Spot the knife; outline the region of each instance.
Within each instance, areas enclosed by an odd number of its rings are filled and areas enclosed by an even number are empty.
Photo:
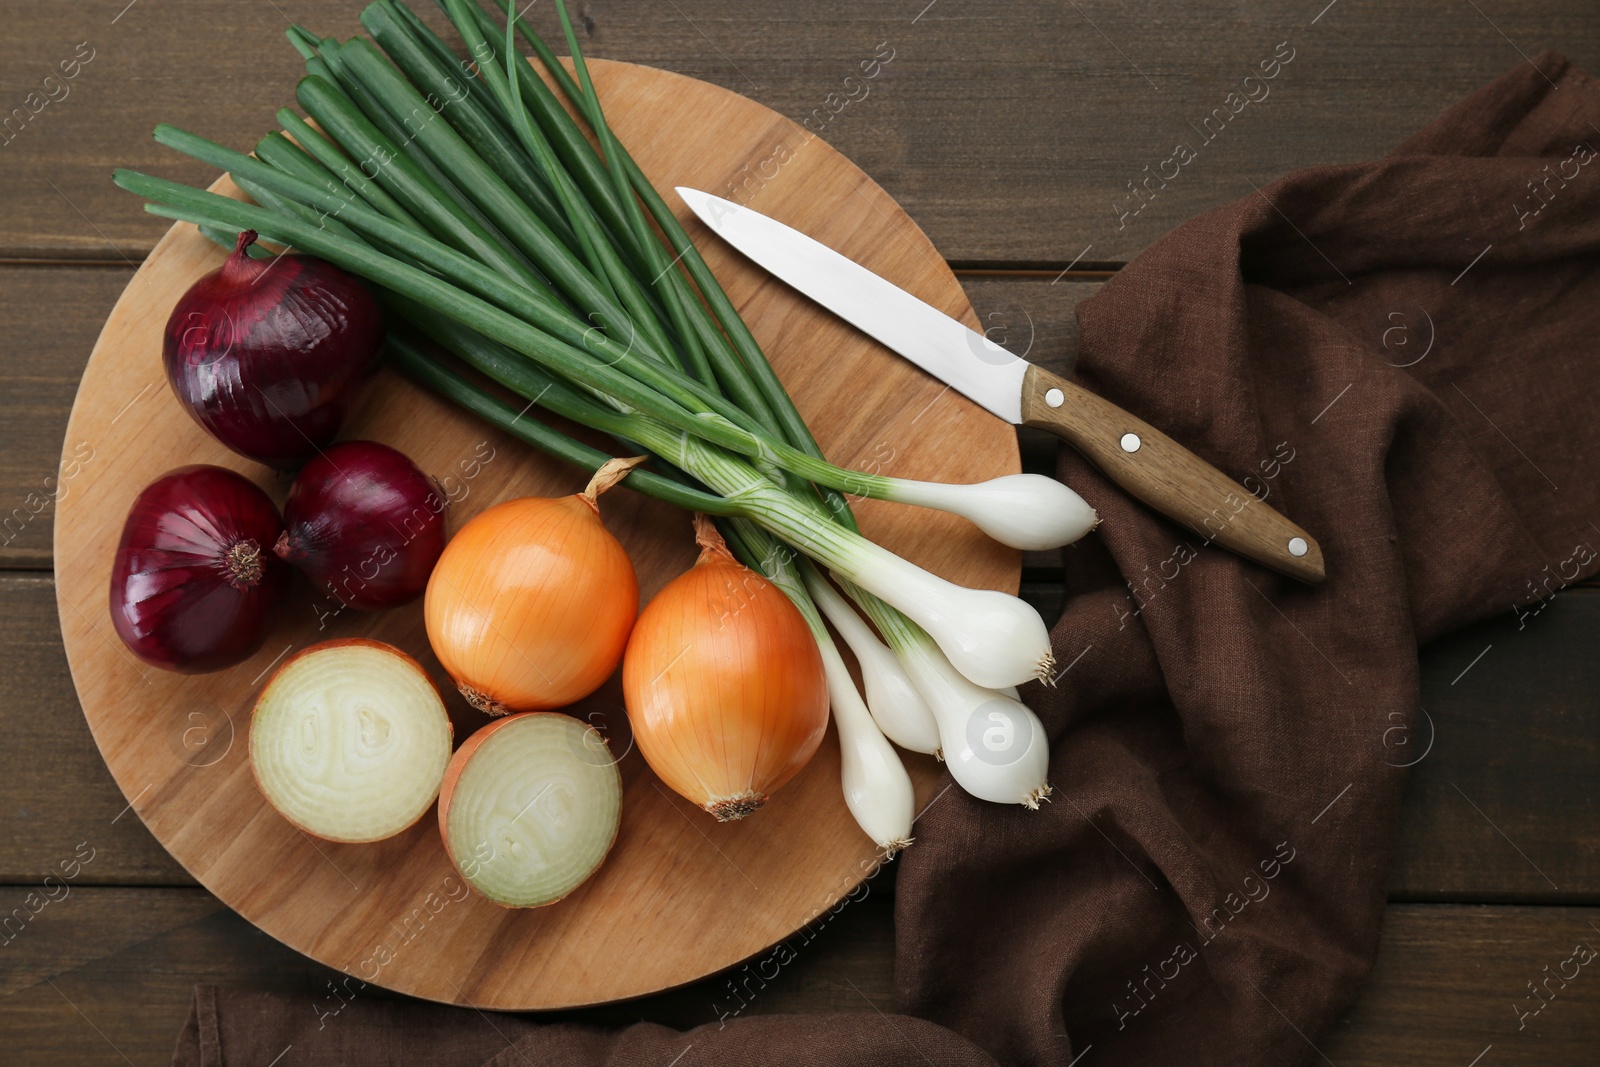
[[[677,187],[677,194],[712,231],[762,268],[1006,421],[1053,432],[1077,449],[1130,494],[1205,538],[1294,579],[1313,584],[1325,579],[1321,549],[1312,537],[1236,482],[1142,420],[1077,385],[1019,357],[847,257],[796,230],[747,207],[692,188]]]

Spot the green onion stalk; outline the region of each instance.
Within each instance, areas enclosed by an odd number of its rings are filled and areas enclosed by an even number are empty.
[[[574,67],[570,73],[526,22],[508,11],[504,23],[465,0],[440,0],[472,55],[464,62],[400,0],[377,0],[361,16],[372,37],[339,42],[293,26],[288,35],[308,66],[295,97],[316,125],[287,108],[249,156],[167,125],[156,128],[157,141],[227,171],[253,204],[123,169],[115,177],[155,214],[197,224],[215,238],[252,228],[266,240],[326,259],[372,284],[398,324],[388,348],[390,364],[432,391],[536,447],[590,469],[605,461],[606,454],[532,418],[505,393],[647,450],[681,474],[634,470],[627,485],[721,520],[735,550],[760,549],[775,578],[823,640],[827,635],[804,575],[802,553],[833,573],[895,651],[932,645],[977,685],[1001,688],[1050,673],[1049,638],[1035,611],[1005,593],[961,588],[922,570],[861,536],[844,494],[933,506],[963,514],[1006,541],[1019,522],[996,512],[1059,509],[1059,498],[1033,500],[1014,485],[945,486],[844,469],[828,462],[747,327],[672,213],[609,127],[564,3],[556,4]],[[531,46],[545,73],[581,118],[594,142],[515,46],[514,31]]]

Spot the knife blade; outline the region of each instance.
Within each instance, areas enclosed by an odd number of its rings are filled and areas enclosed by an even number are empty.
[[[677,187],[678,195],[713,232],[767,271],[1004,420],[1051,431],[1075,447],[1133,496],[1192,530],[1201,537],[1298,580],[1315,584],[1325,578],[1321,548],[1308,534],[1236,482],[1142,420],[1073,383],[1024,360],[865,267],[799,231],[750,208],[692,188]]]

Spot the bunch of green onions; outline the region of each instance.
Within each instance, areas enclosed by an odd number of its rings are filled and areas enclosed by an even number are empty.
[[[164,124],[154,132],[158,142],[227,171],[253,204],[123,169],[117,184],[151,201],[148,212],[191,223],[229,248],[240,229],[327,260],[372,283],[396,324],[387,347],[391,366],[506,432],[578,466],[594,470],[610,456],[524,414],[507,392],[656,457],[658,470],[635,470],[625,482],[636,490],[717,518],[731,547],[789,594],[813,628],[833,676],[844,671],[822,617],[834,623],[864,666],[872,732],[841,728],[879,763],[885,735],[907,748],[943,753],[962,786],[985,799],[1034,805],[1045,793],[1043,732],[1010,687],[1051,673],[1047,628],[1031,606],[999,591],[965,589],[932,575],[861,536],[843,493],[931,506],[963,514],[999,540],[1028,549],[1067,542],[1093,525],[1092,511],[1056,481],[1023,474],[969,486],[916,482],[844,469],[828,463],[749,330],[673,214],[608,126],[564,3],[557,2],[573,73],[521,17],[498,18],[467,0],[440,0],[470,56],[460,56],[399,0],[376,0],[360,16],[369,35],[340,42],[293,26],[287,35],[307,64],[295,96],[311,121],[286,107],[250,156]],[[974,715],[1024,731],[1036,751],[997,761],[972,747]],[[852,799],[852,810],[879,842],[906,838],[910,823],[874,830]],[[910,789],[898,781],[863,787],[898,799]],[[856,607],[839,597],[811,561],[833,574]],[[544,76],[517,49],[520,34]]]

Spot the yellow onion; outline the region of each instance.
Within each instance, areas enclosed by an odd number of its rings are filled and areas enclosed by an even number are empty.
[[[707,517],[696,515],[696,535],[702,550],[695,566],[665,587],[642,612],[628,644],[623,671],[625,702],[636,743],[652,769],[672,789],[723,821],[742,818],[759,809],[774,792],[797,774],[814,754],[827,729],[829,702],[823,662],[815,640],[801,614],[778,588],[734,559]]]
[[[561,708],[593,692],[618,666],[638,610],[637,574],[621,544],[602,526],[597,499],[643,458],[609,461],[595,475],[583,493],[559,498],[521,498],[496,505],[471,520],[449,542],[430,576],[425,599],[425,623],[433,651],[471,705],[491,715]]]

